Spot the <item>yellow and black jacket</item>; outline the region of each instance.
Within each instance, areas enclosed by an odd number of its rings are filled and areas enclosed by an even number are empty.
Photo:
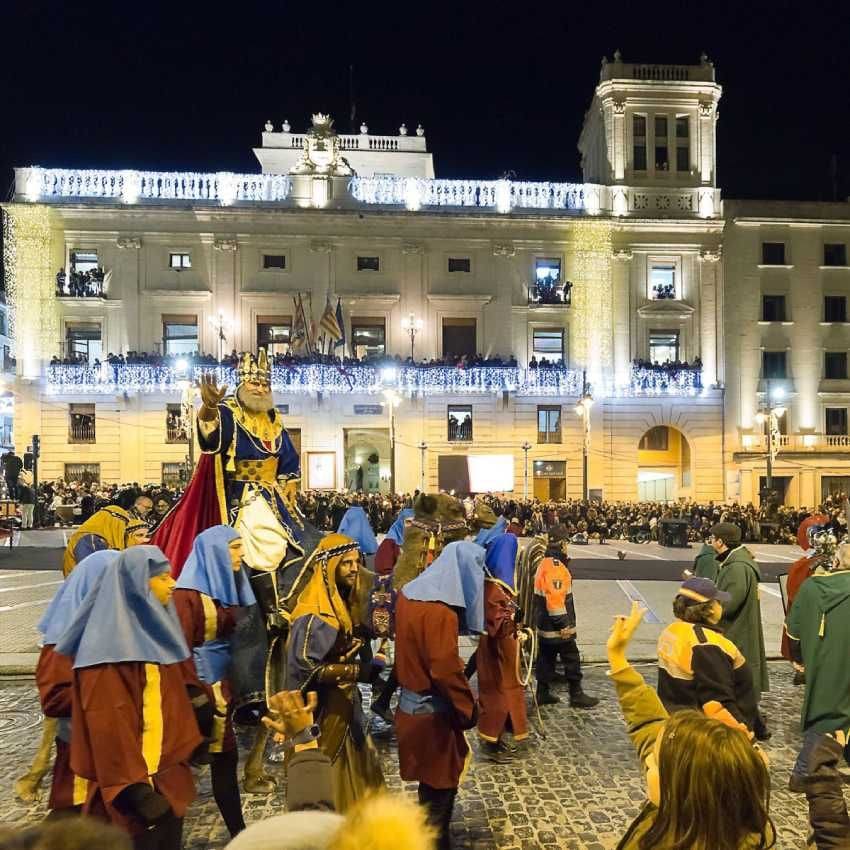
[[[658,694],[668,712],[686,709],[696,709],[733,726],[743,725],[751,730],[756,714],[757,703],[753,687],[752,672],[746,660],[734,643],[709,626],[676,620],[664,630],[658,641]]]

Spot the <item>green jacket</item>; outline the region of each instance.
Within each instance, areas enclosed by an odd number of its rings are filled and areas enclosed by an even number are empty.
[[[656,740],[668,718],[668,714],[654,689],[646,684],[640,673],[631,666],[609,675],[615,685],[622,712],[627,725],[628,733],[637,751],[642,765],[645,770],[645,761],[652,751]],[[651,802],[647,801],[617,846],[617,850],[637,850],[641,838],[651,828],[658,810]],[[759,836],[753,835],[742,846],[742,850],[759,847],[761,843]],[[655,850],[665,850],[660,845]]]
[[[850,570],[813,575],[803,583],[787,616],[786,629],[790,640],[800,642],[800,650],[806,671],[806,685],[802,711],[802,726],[804,731],[811,729],[821,733],[850,729]]]
[[[704,577],[716,582],[719,568],[719,564],[716,559],[714,550],[709,544],[704,543],[694,562],[694,574],[698,577]]]
[[[769,689],[768,671],[766,661],[765,646],[758,591],[758,585],[761,579],[760,569],[746,546],[739,545],[721,562],[716,583],[719,589],[731,594],[731,600],[723,605],[724,611],[719,626],[722,631],[741,651],[753,672],[754,687],[757,701],[761,692]]]

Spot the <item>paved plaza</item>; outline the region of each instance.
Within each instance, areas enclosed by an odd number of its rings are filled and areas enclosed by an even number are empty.
[[[547,739],[535,735],[529,756],[510,766],[500,766],[476,759],[460,793],[453,825],[456,847],[474,850],[607,850],[614,847],[644,801],[644,787],[638,764],[624,727],[612,685],[607,681],[603,664],[586,667],[586,690],[603,699],[595,711],[576,711],[563,704],[542,709]],[[802,691],[792,686],[787,664],[771,663],[772,689],[763,702],[774,735],[766,747],[771,760],[772,785],[771,812],[779,832],[779,850],[798,850],[806,845],[807,815],[805,799],[784,789],[799,745],[798,718]],[[25,768],[35,748],[39,731],[39,712],[33,681],[6,681],[0,684],[0,821],[18,824],[36,821],[46,813],[42,804],[22,805],[10,794],[13,781]],[[201,774],[199,795],[186,820],[186,846],[190,850],[224,847],[227,838],[210,791],[208,770]],[[395,742],[392,737],[376,736],[389,787],[415,796],[415,786],[399,780]],[[282,793],[266,796],[249,795],[244,800],[248,822],[281,812]],[[654,682],[654,665],[639,668]],[[272,764],[270,770],[280,776],[280,769]]]

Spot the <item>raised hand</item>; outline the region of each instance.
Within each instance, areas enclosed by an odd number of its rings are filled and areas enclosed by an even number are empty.
[[[629,616],[617,615],[610,631],[607,646],[609,657],[613,654],[623,655],[633,635],[648,610],[637,602],[633,602]]]
[[[219,388],[212,374],[203,374],[200,379],[198,386],[201,398],[201,409],[198,414],[200,419],[205,420],[213,419],[218,405],[226,394],[227,390],[226,386]]]
[[[279,743],[286,738],[293,737],[313,723],[313,714],[318,704],[317,692],[310,692],[305,703],[303,695],[299,690],[293,691],[281,691],[269,698],[269,707],[271,716],[262,718],[262,723],[275,733],[275,738]]]

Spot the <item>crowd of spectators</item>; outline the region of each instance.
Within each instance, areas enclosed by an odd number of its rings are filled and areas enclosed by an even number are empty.
[[[104,282],[107,274],[103,268],[99,267],[84,271],[72,270],[69,275],[62,267],[56,275],[56,296],[61,297],[103,297],[105,290]]]

